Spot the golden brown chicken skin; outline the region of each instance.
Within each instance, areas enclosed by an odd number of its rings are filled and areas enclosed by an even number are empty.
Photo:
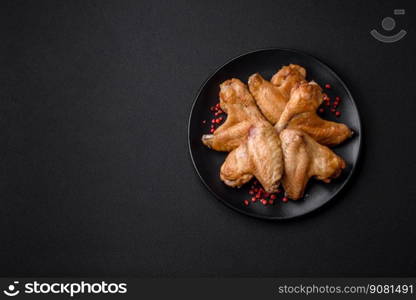
[[[319,117],[316,112],[317,109],[322,102],[322,90],[320,86],[312,81],[308,83],[304,82],[299,84],[293,88],[290,99],[275,126],[278,132],[281,132],[284,128],[297,129],[304,131],[319,143],[329,146],[334,146],[339,144],[352,135],[352,131],[344,124],[325,120]]]
[[[267,193],[272,193],[276,192],[279,186],[283,171],[283,160],[280,141],[279,137],[273,127],[269,124],[265,123],[255,127],[251,127],[246,141],[237,148],[230,152],[220,170],[220,178],[228,185],[232,187],[238,187],[249,181],[254,175]]]
[[[284,173],[282,183],[287,197],[296,200],[302,197],[307,184],[310,178],[313,177],[328,183],[331,179],[339,176],[342,170],[346,166],[344,160],[327,147],[319,144],[312,138],[302,131],[293,129],[285,129],[280,134],[282,146],[284,162]]]
[[[219,96],[221,109],[227,113],[227,120],[212,134],[207,134],[202,136],[202,142],[207,146],[215,150],[228,152],[238,147],[247,136],[250,127],[265,121],[246,85],[238,79],[230,79],[221,84]]]
[[[203,135],[202,141],[205,145],[218,151],[231,151],[222,166],[220,172],[220,178],[228,185],[232,187],[237,187],[242,185],[248,181],[254,176],[258,179],[266,191],[273,192],[277,190],[283,171],[283,160],[279,137],[275,129],[262,115],[257,106],[246,85],[237,79],[230,79],[221,84],[220,89],[220,106],[227,114],[227,118],[224,124],[217,129],[213,134]]]
[[[289,101],[285,107],[278,121],[275,125],[276,129],[280,132],[286,127],[291,119],[296,115],[306,112],[315,112],[323,100],[322,97],[322,90],[320,86],[313,81],[310,82],[303,82],[298,84],[293,88],[291,96]]]
[[[306,75],[306,69],[298,65],[294,64],[292,64],[283,67],[272,77],[271,82],[272,84],[280,88],[285,95],[289,97],[292,87],[298,83],[305,81]]]
[[[289,100],[292,88],[299,83],[305,81],[306,70],[300,66],[291,64],[280,69],[273,77],[271,83],[265,79],[258,73],[254,74],[249,78],[248,83],[250,91],[255,99],[261,111],[268,121],[274,124],[279,120],[280,116]]]

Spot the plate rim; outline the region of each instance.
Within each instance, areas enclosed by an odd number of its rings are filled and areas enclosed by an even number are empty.
[[[214,70],[202,83],[197,92],[192,104],[188,119],[187,136],[188,149],[194,169],[202,183],[215,198],[228,207],[235,211],[247,216],[262,220],[277,221],[289,220],[302,217],[320,209],[325,206],[341,192],[350,181],[360,161],[362,144],[362,128],[361,117],[355,100],[351,92],[345,83],[335,71],[315,56],[300,50],[290,48],[272,47],[267,47],[248,51],[229,59],[223,64]],[[217,194],[207,183],[202,176],[195,162],[192,151],[190,134],[191,122],[195,107],[202,91],[207,83],[222,69],[229,64],[245,56],[256,53],[267,51],[286,51],[312,58],[314,60],[325,67],[341,84],[349,96],[352,102],[356,112],[358,123],[358,130],[360,134],[354,138],[358,138],[358,147],[356,160],[353,165],[350,172],[338,189],[329,199],[317,207],[301,214],[289,216],[267,216],[249,212],[241,209],[228,202]]]

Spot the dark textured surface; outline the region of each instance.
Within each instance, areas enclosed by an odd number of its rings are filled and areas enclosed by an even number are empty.
[[[361,1],[295,1],[197,2],[82,1],[30,2],[10,1],[1,3],[0,16],[0,236],[0,276],[78,276],[318,276],[415,275],[416,259],[415,255],[416,195],[413,170],[415,166],[414,141],[416,99],[414,93],[415,52],[415,18],[409,2]],[[358,170],[345,192],[329,205],[307,217],[287,222],[266,222],[240,215],[222,205],[201,184],[192,167],[187,148],[187,121],[193,99],[202,82],[219,66],[230,58],[253,49],[273,46],[298,49],[316,56],[331,66],[346,81],[357,103],[363,122],[363,155]],[[391,15],[394,8],[407,8],[406,16],[396,16],[398,27],[404,27],[410,34],[397,44],[380,44],[369,35],[369,29],[379,28],[382,17]]]

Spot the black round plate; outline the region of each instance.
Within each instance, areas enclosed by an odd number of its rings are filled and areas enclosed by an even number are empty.
[[[195,168],[199,176],[207,188],[219,199],[225,204],[239,212],[251,216],[266,219],[287,219],[303,215],[320,207],[336,196],[351,177],[359,156],[361,140],[361,125],[358,110],[350,92],[345,84],[329,67],[310,55],[298,51],[283,49],[265,49],[248,53],[233,59],[217,70],[202,86],[192,107],[188,128],[189,150]],[[263,205],[258,201],[245,207],[243,200],[251,198],[248,193],[249,183],[238,189],[226,186],[219,178],[219,171],[227,153],[217,152],[204,146],[201,141],[201,136],[209,131],[209,121],[213,116],[208,108],[218,103],[219,85],[224,81],[231,78],[238,78],[246,83],[250,75],[257,71],[268,80],[281,67],[290,63],[299,64],[307,69],[307,80],[314,80],[323,87],[327,83],[331,85],[331,89],[325,91],[331,96],[341,96],[340,109],[342,113],[340,117],[335,117],[333,113],[325,112],[323,118],[347,124],[354,132],[354,136],[332,150],[338,154],[346,160],[347,166],[341,176],[328,184],[312,179],[310,180],[306,189],[304,198],[296,201],[289,200],[286,204],[278,200],[272,205]],[[202,120],[209,120],[205,125]]]

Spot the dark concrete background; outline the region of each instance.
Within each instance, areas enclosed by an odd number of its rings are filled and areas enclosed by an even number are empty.
[[[415,276],[416,258],[415,254],[416,194],[413,169],[415,165],[415,82],[415,14],[410,1],[251,1],[95,1],[2,1],[0,12],[0,276]],[[231,58],[253,49],[268,47],[294,48],[310,53],[331,66],[349,86],[360,110],[363,126],[363,150],[361,163],[346,191],[329,205],[307,217],[286,222],[267,222],[240,215],[222,205],[203,187],[192,167],[187,148],[187,122],[192,102],[202,82],[219,66]],[[406,8],[406,16],[396,16],[397,28],[408,29],[408,35],[397,44],[383,44],[370,37],[369,30],[376,28],[383,32],[380,24],[383,17],[392,15],[393,8]]]

